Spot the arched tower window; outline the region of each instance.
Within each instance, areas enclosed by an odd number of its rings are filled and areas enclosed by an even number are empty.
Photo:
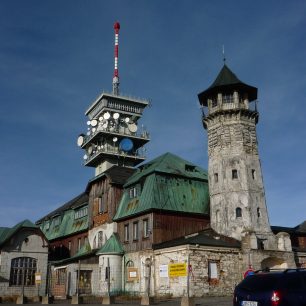
[[[260,218],[261,216],[261,212],[259,206],[257,209],[257,217]]]
[[[237,207],[236,210],[236,218],[238,218],[242,217],[242,209],[239,207]]]
[[[220,211],[219,208],[216,212],[216,222],[219,226],[221,220],[220,219]]]

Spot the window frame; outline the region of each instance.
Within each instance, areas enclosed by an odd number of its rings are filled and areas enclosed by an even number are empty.
[[[150,231],[149,228],[149,219],[147,218],[145,219],[143,219],[143,238],[149,238]]]
[[[9,286],[35,286],[35,274],[37,271],[37,259],[32,257],[28,257],[24,256],[26,257],[20,257],[12,258],[11,260],[10,275]],[[30,280],[30,283],[27,283],[27,280]]]
[[[135,241],[139,240],[139,221],[135,221],[134,223],[133,221],[133,241]]]

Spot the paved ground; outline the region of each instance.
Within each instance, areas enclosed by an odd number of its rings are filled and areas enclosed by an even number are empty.
[[[195,301],[195,306],[232,306],[232,297],[207,297],[203,298],[196,298]],[[168,300],[156,301],[151,305],[160,306],[180,306],[181,304],[181,300],[179,299],[170,299]],[[116,301],[116,303],[111,305],[126,306],[131,306],[133,305],[138,306],[140,305],[140,301]],[[71,305],[70,300],[66,300],[64,301],[55,301],[54,305],[58,306],[62,306]],[[100,306],[103,304],[99,303],[90,303],[88,304],[84,304],[82,305],[96,306]],[[37,304],[24,304],[29,306],[32,305],[34,306],[41,305],[40,303],[35,303]]]

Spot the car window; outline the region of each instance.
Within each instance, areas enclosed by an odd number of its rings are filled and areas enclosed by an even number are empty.
[[[248,276],[240,283],[239,287],[250,291],[267,291],[275,289],[275,287],[279,280],[281,275],[279,274],[271,274],[259,273],[257,274]]]
[[[300,273],[293,273],[287,272],[289,273],[284,273],[282,279],[279,284],[281,289],[285,289],[292,290],[301,289],[302,287],[302,281],[300,275]]]

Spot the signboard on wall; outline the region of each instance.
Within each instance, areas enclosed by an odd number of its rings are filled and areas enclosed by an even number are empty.
[[[40,285],[42,280],[42,278],[41,273],[37,272],[36,274],[35,272],[35,283],[36,285]]]
[[[127,275],[128,281],[131,281],[138,280],[138,268],[132,267],[128,267],[127,270]]]
[[[159,268],[159,275],[161,278],[164,277],[168,277],[168,265],[160,265]]]
[[[169,277],[176,277],[183,276],[187,276],[187,264],[185,263],[178,263],[174,264],[169,264]]]

